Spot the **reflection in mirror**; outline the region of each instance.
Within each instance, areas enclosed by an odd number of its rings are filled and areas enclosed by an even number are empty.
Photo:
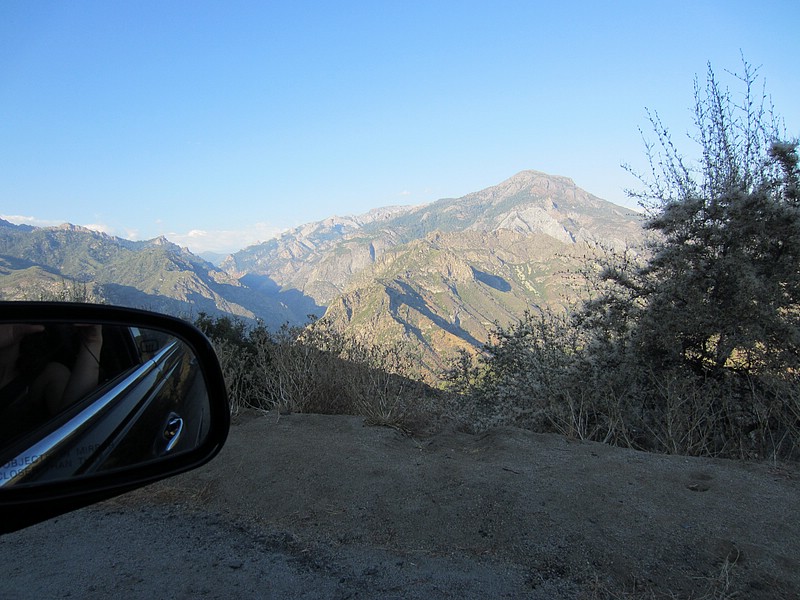
[[[196,448],[202,443],[209,431],[209,401],[203,375],[190,348],[180,340],[164,332],[136,327],[90,323],[58,324],[15,323],[0,325],[0,487],[56,481],[128,467]]]

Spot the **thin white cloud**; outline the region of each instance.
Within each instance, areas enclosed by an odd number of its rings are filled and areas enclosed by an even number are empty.
[[[164,234],[169,240],[179,245],[188,247],[193,253],[212,252],[225,254],[235,252],[253,244],[268,240],[280,234],[284,229],[265,223],[255,223],[242,229],[230,230],[213,230],[193,229],[186,232],[173,232]],[[48,227],[62,225],[65,221],[39,219],[32,216],[0,214],[0,219],[19,225],[28,225],[38,227]],[[142,233],[137,229],[126,229],[120,232],[116,231],[113,227],[100,223],[89,223],[81,226],[89,229],[111,235],[119,236],[132,241],[142,240]]]
[[[0,215],[0,219],[2,219],[17,225],[27,225],[37,227],[53,227],[61,225],[70,221],[63,220],[41,219],[33,216],[17,215]],[[114,236],[114,229],[107,225],[99,223],[89,223],[80,225],[84,228]]]
[[[193,253],[212,252],[227,254],[235,252],[249,246],[275,237],[282,232],[282,229],[265,223],[255,223],[242,229],[232,230],[211,230],[193,229],[184,233],[175,232],[164,234],[171,241],[179,245],[188,247]]]
[[[90,224],[92,223],[83,225],[87,229],[89,229],[97,232],[104,233],[110,235],[114,235],[114,230],[108,226],[103,224]]]
[[[406,190],[402,191],[397,195],[402,196],[410,196],[412,193],[410,191]]]
[[[0,215],[0,219],[10,222],[17,225],[28,225],[36,227],[47,227],[56,226],[64,223],[64,221],[60,221],[40,219],[36,217],[19,215]]]

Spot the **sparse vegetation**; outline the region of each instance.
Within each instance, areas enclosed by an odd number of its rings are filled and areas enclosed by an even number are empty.
[[[17,299],[32,301],[48,302],[73,302],[99,304],[105,303],[101,287],[93,282],[83,282],[61,278],[56,281],[35,283],[16,290]]]
[[[233,412],[246,407],[268,410],[274,409],[284,412],[312,412],[326,414],[356,414],[365,416],[369,423],[406,429],[414,424],[423,410],[436,396],[435,391],[419,381],[415,368],[417,361],[408,347],[400,343],[375,343],[336,331],[327,320],[314,320],[305,327],[285,325],[273,333],[261,323],[248,329],[243,322],[224,317],[210,317],[202,313],[195,322],[210,338],[214,344],[224,372]]]

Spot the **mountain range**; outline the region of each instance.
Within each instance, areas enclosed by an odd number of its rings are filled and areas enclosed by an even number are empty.
[[[68,224],[53,228],[33,228],[0,221],[0,298],[20,299],[68,282],[92,285],[107,302],[190,316],[202,312],[262,320],[269,326],[304,323],[309,315],[325,315],[337,327],[378,340],[410,340],[420,349],[422,364],[431,371],[441,366],[443,358],[457,348],[476,348],[486,341],[493,326],[507,324],[534,307],[565,303],[572,293],[567,282],[569,268],[592,240],[616,247],[642,239],[640,216],[578,188],[571,179],[526,170],[495,186],[458,198],[446,198],[423,206],[378,208],[360,216],[333,217],[289,230],[278,237],[231,254],[217,266],[162,238],[137,243]]]
[[[253,292],[235,278],[201,258],[161,237],[146,241],[134,242],[85,228],[68,224],[55,227],[36,228],[15,225],[0,219],[0,300],[83,299],[85,295],[116,305],[142,308],[192,318],[202,312],[217,315],[225,314],[252,320],[260,317],[273,326],[298,319],[289,309],[274,298]]]

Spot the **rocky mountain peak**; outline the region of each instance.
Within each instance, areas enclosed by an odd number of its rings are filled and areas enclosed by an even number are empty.
[[[21,224],[17,225],[13,223],[0,218],[0,228],[5,228],[18,231],[31,231],[35,229],[35,227],[25,224]]]
[[[512,188],[522,189],[560,187],[577,187],[571,178],[563,176],[549,174],[534,170],[523,170],[494,187],[503,188]]]
[[[102,233],[102,232],[82,226],[69,223],[64,223],[52,229],[62,231],[78,232],[82,233],[99,234],[106,235]]]
[[[155,245],[164,246],[175,245],[167,239],[163,234],[157,237],[150,240],[150,244]]]
[[[525,170],[498,184],[477,192],[466,195],[460,200],[467,204],[474,203],[494,205],[507,204],[512,201],[518,204],[524,203],[529,204],[534,203],[547,208],[558,208],[558,202],[568,201],[571,203],[578,199],[583,205],[594,205],[597,198],[577,187],[573,180],[567,177],[551,175],[533,170]]]

